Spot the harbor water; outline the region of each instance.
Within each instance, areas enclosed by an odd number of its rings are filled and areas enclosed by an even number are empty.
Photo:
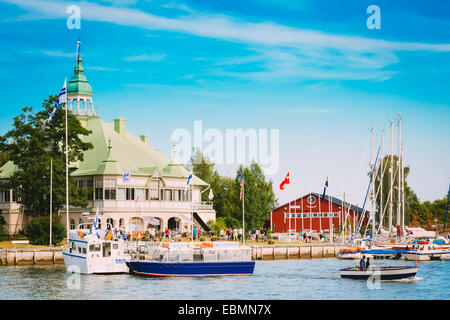
[[[341,299],[370,300],[374,299],[381,300],[405,299],[420,300],[450,300],[450,261],[418,262],[420,268],[414,281],[369,282],[356,280],[344,280],[340,278],[339,269],[350,266],[356,265],[358,261],[341,260],[334,258],[322,259],[256,261],[254,276],[239,276],[219,277],[143,278],[127,274],[105,275],[82,275],[67,273],[63,265],[50,265],[12,266],[0,267],[0,300],[17,299],[62,300],[85,299],[99,299],[103,300],[116,299],[183,300],[248,300],[252,299],[263,300],[301,300],[305,299],[320,300],[337,300]],[[372,266],[397,265],[412,265],[416,263],[399,260],[372,261]]]

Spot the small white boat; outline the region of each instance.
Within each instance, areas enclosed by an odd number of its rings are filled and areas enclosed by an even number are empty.
[[[428,241],[419,241],[418,243],[413,245],[411,249],[404,253],[403,254],[403,259],[411,261],[420,261],[441,260],[448,260],[450,257],[450,250],[448,246],[444,246],[432,244],[429,244]]]
[[[83,229],[83,226],[88,224],[81,224],[78,229],[70,231],[69,236],[68,246],[63,252],[63,256],[67,272],[86,274],[101,274],[128,273],[130,269],[126,266],[125,243],[124,239],[115,238],[112,234],[108,237],[102,236],[106,234],[106,230],[98,230],[98,234],[94,234],[91,229]]]
[[[351,246],[341,249],[338,254],[338,259],[350,259],[354,260],[356,259],[360,259],[364,256],[372,259],[393,258],[395,255],[394,251],[393,253],[387,251],[391,248],[376,246],[373,240],[369,238],[364,239],[354,239]]]
[[[403,279],[414,278],[420,267],[414,266],[388,266],[386,267],[371,267],[367,270],[361,270],[357,267],[351,267],[340,270],[341,278],[346,279],[367,280],[370,278],[376,280],[398,280]]]

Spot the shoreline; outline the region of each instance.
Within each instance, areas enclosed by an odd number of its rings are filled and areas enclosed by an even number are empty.
[[[328,258],[337,257],[339,250],[345,247],[345,244],[316,244],[312,243],[306,244],[266,244],[253,244],[249,245],[252,249],[252,260],[256,261],[261,260],[277,260],[300,259],[323,258]],[[63,247],[44,247],[40,248],[0,248],[0,266],[22,265],[57,264],[64,264],[63,251]]]

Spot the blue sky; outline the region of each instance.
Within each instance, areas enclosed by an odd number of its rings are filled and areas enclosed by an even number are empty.
[[[80,38],[82,42],[81,52],[86,75],[94,90],[94,103],[104,121],[111,122],[114,117],[126,117],[128,130],[135,134],[149,134],[151,144],[169,156],[171,148],[170,134],[179,127],[192,131],[195,120],[202,120],[204,129],[280,129],[280,170],[272,177],[280,203],[309,191],[322,192],[325,177],[329,175],[329,192],[361,204],[368,182],[365,174],[370,157],[369,130],[373,124],[378,146],[382,129],[388,137],[389,115],[400,113],[402,118],[405,161],[412,169],[408,181],[422,201],[442,198],[446,193],[450,179],[450,129],[450,3],[439,1],[316,1],[260,0],[198,1],[126,0],[82,1],[0,0],[0,85],[2,92],[2,112],[0,116],[0,135],[11,127],[13,117],[26,105],[39,106],[45,97],[58,92],[65,76],[70,78],[75,63],[76,41]],[[366,25],[368,5],[377,4],[381,10],[381,30],[369,30]],[[81,8],[81,29],[68,30],[66,8],[74,3]],[[289,169],[291,173],[291,185],[281,193],[277,187]],[[222,173],[234,176],[235,166],[219,166]]]

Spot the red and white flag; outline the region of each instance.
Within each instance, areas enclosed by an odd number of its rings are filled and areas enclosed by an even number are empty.
[[[284,190],[284,188],[286,184],[290,184],[289,172],[288,172],[285,178],[280,185],[280,190]]]

